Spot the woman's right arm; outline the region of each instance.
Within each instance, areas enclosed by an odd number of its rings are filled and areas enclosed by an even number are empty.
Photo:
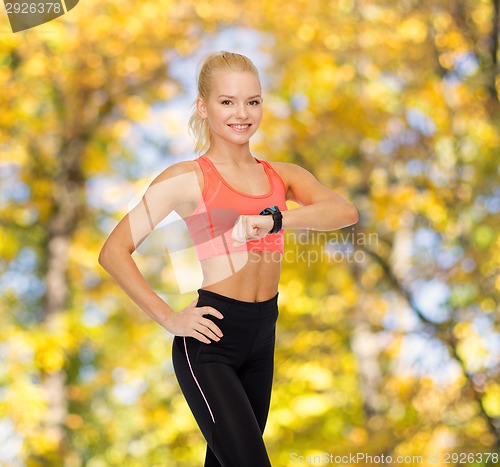
[[[106,240],[99,254],[98,262],[104,268],[131,299],[149,316],[173,335],[194,337],[203,342],[210,343],[209,338],[219,341],[222,334],[220,327],[202,315],[209,314],[223,319],[222,314],[212,306],[196,307],[196,300],[179,312],[175,312],[167,303],[158,296],[144,278],[133,259],[132,254],[157,225],[181,202],[185,201],[188,196],[196,196],[200,191],[195,172],[190,167],[189,162],[179,162],[167,168],[153,180],[140,202],[121,220]]]

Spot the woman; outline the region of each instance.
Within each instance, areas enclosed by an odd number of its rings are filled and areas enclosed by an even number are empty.
[[[179,384],[207,442],[205,466],[262,467],[271,465],[262,436],[268,415],[274,367],[275,328],[278,315],[278,289],[285,228],[330,230],[342,228],[357,223],[358,213],[352,204],[320,183],[310,172],[293,163],[269,162],[255,158],[250,152],[249,141],[258,129],[263,113],[259,74],[252,62],[245,56],[224,51],[207,55],[200,65],[198,75],[198,95],[189,124],[199,152],[205,153],[196,159],[172,164],[153,180],[139,205],[123,218],[106,241],[99,256],[99,262],[139,307],[174,336],[172,352],[173,364]],[[131,255],[147,235],[173,209],[186,221],[202,266],[203,280],[197,299],[177,313],[153,291],[139,271]],[[301,207],[287,211],[286,200],[296,201]]]

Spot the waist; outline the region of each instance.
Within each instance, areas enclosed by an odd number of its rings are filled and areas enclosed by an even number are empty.
[[[244,301],[250,302],[261,301],[271,297],[278,291],[281,269],[281,254],[277,252],[252,252],[248,254],[244,253],[215,257],[201,261],[203,280],[201,288]]]
[[[253,302],[245,301],[230,297],[208,290],[199,288],[198,291],[199,297],[197,306],[211,306],[219,310],[225,316],[226,313],[233,317],[244,320],[261,319],[267,316],[271,316],[275,315],[278,309],[278,301],[279,291],[272,297],[266,300]]]

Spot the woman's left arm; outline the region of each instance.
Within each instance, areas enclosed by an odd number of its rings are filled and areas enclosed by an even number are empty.
[[[309,171],[295,164],[279,162],[274,162],[273,167],[281,177],[287,190],[286,199],[297,202],[301,207],[282,212],[282,228],[302,228],[316,230],[336,230],[354,224],[358,222],[358,212],[354,206],[344,198],[321,184]],[[250,240],[256,240],[262,238],[272,229],[274,222],[271,216],[249,215],[240,215],[237,220],[232,230],[233,246],[239,246]]]
[[[286,199],[294,201],[302,206],[283,212],[282,228],[307,228],[315,230],[334,230],[343,228],[358,222],[359,218],[358,212],[354,205],[338,194],[323,185],[307,170],[295,164],[289,163],[279,163],[276,167],[281,175],[287,189]]]

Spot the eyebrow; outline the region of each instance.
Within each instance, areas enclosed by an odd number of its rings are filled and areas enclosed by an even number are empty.
[[[225,95],[221,95],[219,96],[218,97],[218,98],[223,97],[225,97],[234,99],[237,97],[233,96]],[[252,99],[258,97],[262,97],[259,95],[254,95],[256,96],[252,96],[247,99]]]

